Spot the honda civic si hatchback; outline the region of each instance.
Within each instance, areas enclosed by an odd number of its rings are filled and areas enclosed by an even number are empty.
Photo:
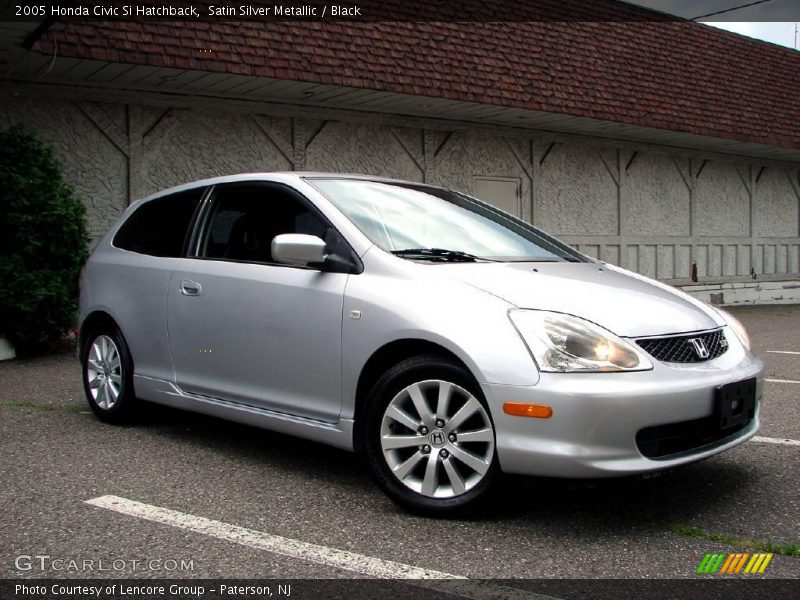
[[[413,182],[333,174],[279,173],[228,176],[175,187],[132,204],[94,250],[82,274],[79,348],[85,391],[91,408],[104,422],[123,423],[146,401],[204,413],[364,453],[379,485],[393,500],[411,509],[442,513],[465,508],[483,499],[500,472],[578,478],[626,475],[671,468],[728,450],[757,433],[763,365],[751,352],[747,334],[738,320],[669,286],[588,257],[526,223],[464,193]]]

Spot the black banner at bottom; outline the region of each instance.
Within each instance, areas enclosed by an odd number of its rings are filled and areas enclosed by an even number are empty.
[[[450,598],[465,598],[475,600],[633,600],[638,598],[660,600],[729,600],[733,599],[774,600],[785,598],[800,598],[800,579],[744,579],[703,577],[696,579],[653,579],[649,580],[631,579],[605,580],[582,579],[492,580],[471,579],[457,580],[416,579],[412,580],[340,579],[271,579],[257,580],[195,579],[172,580],[142,579],[137,580],[93,579],[0,579],[0,599],[53,600],[149,600],[154,599],[177,600],[251,600],[271,598],[277,600],[313,600],[330,599],[353,600],[380,598],[384,600],[446,600]]]

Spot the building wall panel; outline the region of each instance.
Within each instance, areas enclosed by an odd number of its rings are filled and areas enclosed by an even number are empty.
[[[202,111],[184,111],[175,117],[176,121],[155,143],[148,143],[149,135],[144,138],[144,166],[145,194],[198,179],[247,172],[257,172],[281,170],[291,170],[291,163],[250,116]],[[159,123],[150,136],[158,134],[158,127],[168,127]]]
[[[634,235],[689,235],[690,193],[677,167],[669,156],[640,152],[636,157],[631,159],[630,166],[626,170],[625,184],[622,191],[625,199],[624,205],[628,213],[623,220],[626,225],[623,233]]]
[[[421,182],[425,173],[389,128],[370,124],[356,124],[332,121],[327,122],[306,148],[306,169],[310,170],[368,174],[398,178]]]
[[[553,145],[539,144],[536,151],[538,174],[535,191],[535,224],[555,235],[618,235],[617,186],[596,148],[577,144],[557,144]]]
[[[691,266],[692,262],[691,257],[692,248],[690,245],[683,244],[676,246],[674,278],[691,278]]]
[[[764,169],[757,181],[754,202],[754,230],[756,235],[767,237],[797,237],[800,233],[798,229],[798,198],[784,169],[768,168]]]
[[[675,245],[669,244],[671,245],[661,245],[657,247],[657,251],[656,260],[657,258],[656,270],[657,278],[662,279],[671,279],[676,277],[675,268]]]
[[[639,246],[639,261],[638,272],[649,277],[657,278],[657,245],[643,244]]]
[[[696,178],[693,208],[693,234],[699,236],[749,236],[750,194],[735,164],[707,161]]]
[[[520,216],[592,256],[662,280],[688,280],[695,263],[699,278],[749,277],[752,268],[758,276],[800,275],[800,237],[798,211],[800,188],[797,171],[712,158],[706,160],[656,151],[630,151],[624,144],[597,146],[590,140],[546,141],[539,132],[511,138],[488,130],[427,130],[406,118],[390,124],[354,112],[352,118],[328,121],[306,109],[278,116],[257,112],[71,101],[33,97],[12,100],[0,93],[0,127],[22,122],[55,148],[66,177],[86,204],[91,237],[97,238],[110,227],[131,200],[166,187],[206,177],[242,172],[300,169],[365,173],[433,183],[473,193],[488,181],[504,182],[503,206],[512,205],[508,190],[518,188]]]

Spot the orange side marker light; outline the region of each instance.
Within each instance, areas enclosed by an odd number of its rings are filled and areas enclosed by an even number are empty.
[[[553,411],[551,407],[547,405],[512,402],[508,402],[503,405],[503,409],[505,413],[514,416],[528,417],[545,419],[552,417]]]

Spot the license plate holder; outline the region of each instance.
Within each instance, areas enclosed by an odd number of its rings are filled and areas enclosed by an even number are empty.
[[[715,396],[715,417],[720,430],[726,430],[751,420],[754,416],[755,410],[756,386],[756,378],[749,379],[717,386]]]

